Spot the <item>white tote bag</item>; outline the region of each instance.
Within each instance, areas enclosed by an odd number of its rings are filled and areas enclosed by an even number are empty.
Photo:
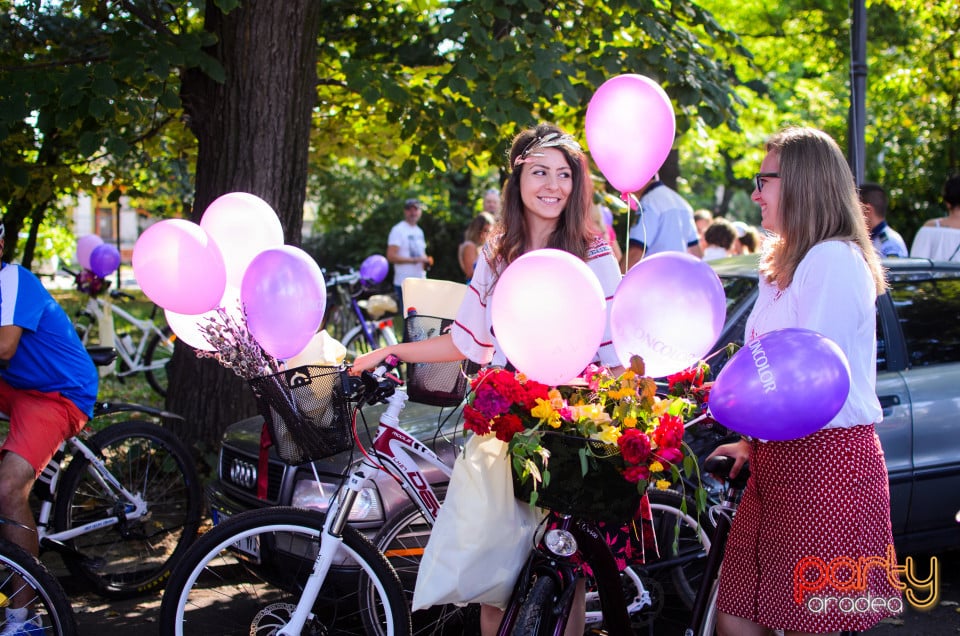
[[[412,606],[414,610],[445,604],[483,603],[503,608],[507,604],[520,571],[533,547],[533,539],[542,514],[514,497],[510,463],[507,452],[508,445],[490,434],[485,436],[474,435],[466,443],[463,454],[457,458],[445,498],[421,560]]]

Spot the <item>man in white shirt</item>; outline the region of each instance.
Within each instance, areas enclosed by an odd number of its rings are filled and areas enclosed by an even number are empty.
[[[394,267],[394,284],[399,306],[403,308],[402,291],[402,281],[408,278],[426,278],[426,270],[432,263],[434,259],[426,254],[426,245],[424,233],[417,224],[422,214],[422,205],[418,199],[407,199],[404,204],[404,220],[396,224],[389,233],[386,258]]]
[[[699,258],[703,255],[695,223],[693,209],[679,194],[661,182],[657,174],[644,189],[641,196],[637,222],[629,233],[629,246],[623,271],[626,271],[644,257],[657,253],[667,251],[687,252]]]

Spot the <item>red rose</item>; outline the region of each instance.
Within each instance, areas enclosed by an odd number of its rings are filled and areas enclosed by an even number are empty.
[[[618,440],[618,445],[625,461],[629,464],[645,464],[651,452],[651,446],[650,441],[646,434],[636,429],[626,429]]]
[[[682,462],[683,458],[683,453],[677,448],[665,448],[659,450],[655,455],[663,464],[678,464]]]
[[[660,418],[658,427],[652,432],[652,439],[660,449],[671,448],[679,448],[683,440],[684,428],[683,420],[678,416],[666,414]]]
[[[645,466],[628,466],[624,471],[623,475],[626,481],[634,484],[649,478],[649,469]]]
[[[490,432],[489,419],[472,406],[468,405],[464,407],[464,428],[479,435],[484,435]]]
[[[495,418],[491,427],[496,434],[497,438],[504,442],[510,442],[515,434],[521,432],[525,429],[520,418],[513,414],[508,414]]]

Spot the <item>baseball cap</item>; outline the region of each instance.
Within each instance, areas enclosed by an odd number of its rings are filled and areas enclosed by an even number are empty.
[[[407,198],[404,203],[404,207],[407,208],[416,206],[422,208],[423,206],[419,200],[415,198]]]

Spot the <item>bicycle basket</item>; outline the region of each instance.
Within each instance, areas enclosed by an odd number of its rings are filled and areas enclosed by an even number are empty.
[[[550,452],[548,467],[551,476],[549,485],[539,484],[536,505],[563,513],[595,521],[600,521],[622,525],[633,518],[640,504],[641,495],[636,484],[628,482],[622,475],[623,460],[617,448],[595,440],[546,431],[541,438],[541,445]],[[528,476],[524,482],[513,472],[515,497],[529,502],[533,487],[533,478]],[[583,475],[580,452],[585,446],[589,446],[586,453],[587,473]],[[543,472],[542,462],[539,457],[534,460]]]
[[[265,420],[277,453],[284,462],[294,465],[323,458],[352,448],[353,442],[349,405],[344,387],[344,367],[316,366],[303,366],[272,375],[250,379],[249,383],[257,399],[259,409]]]
[[[476,373],[479,367],[474,363],[467,361],[455,361],[442,363],[407,363],[407,393],[411,401],[434,406],[451,407],[459,405],[464,398],[469,386],[468,375]],[[453,323],[453,320],[418,314],[407,315],[404,324],[404,342],[418,342],[448,332]]]

